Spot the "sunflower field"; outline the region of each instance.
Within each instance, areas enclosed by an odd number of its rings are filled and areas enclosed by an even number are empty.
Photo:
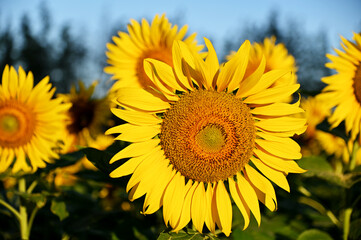
[[[318,90],[310,91],[300,80],[307,71],[300,66],[280,37],[273,34],[263,37],[261,41],[244,40],[222,58],[216,51],[212,39],[187,30],[189,26],[174,24],[162,13],[152,19],[130,20],[125,28],[117,32],[105,46],[106,65],[102,70],[112,84],[102,95],[96,93],[103,85],[100,79],[89,83],[72,79],[73,85],[65,86],[60,92],[49,76],[37,76],[29,66],[9,61],[5,63],[2,73],[0,88],[0,239],[60,239],[64,240],[101,239],[118,240],[122,239],[195,240],[205,239],[288,240],[314,240],[361,239],[361,33],[354,32],[351,40],[340,36],[340,46],[334,46],[335,53],[326,53],[327,60],[322,63],[328,73],[318,78]],[[68,50],[82,56],[81,45]],[[65,28],[63,38],[70,40]],[[73,66],[70,59],[67,66]],[[68,73],[67,78],[75,77]]]

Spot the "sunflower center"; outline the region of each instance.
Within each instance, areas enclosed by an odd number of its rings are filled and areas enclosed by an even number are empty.
[[[160,134],[161,145],[165,153],[165,155],[170,161],[174,168],[187,178],[203,182],[212,182],[226,179],[234,175],[244,167],[248,162],[253,153],[255,142],[255,128],[253,119],[248,106],[239,99],[230,94],[204,90],[196,90],[196,91],[182,95],[179,100],[165,113]]]
[[[0,146],[12,148],[22,146],[29,142],[34,135],[35,125],[35,117],[32,111],[16,101],[12,100],[0,104]]]
[[[69,132],[73,134],[76,134],[80,132],[85,128],[89,127],[94,119],[95,103],[90,101],[87,99],[85,99],[80,98],[73,102],[72,101],[72,106],[69,110],[69,113],[71,118],[71,122],[72,123],[67,126]]]
[[[354,81],[353,88],[354,86],[354,91],[356,98],[361,105],[361,62],[359,62],[356,72],[355,71]]]
[[[138,78],[142,87],[147,90],[150,87],[156,87],[146,74],[144,70],[144,66],[143,63],[144,59],[149,58],[155,59],[163,62],[169,64],[167,65],[173,66],[172,56],[171,49],[163,48],[158,48],[160,49],[150,50],[145,52],[141,58],[140,56],[137,66],[137,70]]]
[[[195,142],[197,143],[200,148],[207,152],[218,152],[223,146],[225,142],[225,137],[223,132],[221,126],[209,125],[207,125],[204,129],[200,130],[196,136]]]

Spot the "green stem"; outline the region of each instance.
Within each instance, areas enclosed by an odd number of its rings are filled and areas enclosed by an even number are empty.
[[[30,233],[32,226],[35,216],[37,213],[39,209],[37,206],[36,206],[33,210],[30,216],[28,226],[28,236],[30,236]]]
[[[26,192],[29,194],[31,194],[34,189],[37,185],[38,181],[34,180],[36,181],[33,181],[29,187]]]
[[[20,225],[21,239],[24,240],[28,240],[29,238],[28,221],[27,210],[25,205],[23,205],[23,202],[20,198],[19,214],[20,212]],[[19,192],[22,193],[26,193],[26,183],[25,178],[20,178],[19,181]]]
[[[356,166],[356,162],[357,152],[360,146],[359,145],[357,141],[354,142],[354,143],[352,152],[351,157],[349,164],[349,170],[352,171]]]
[[[343,240],[347,240],[348,238],[349,233],[350,229],[350,222],[351,218],[352,208],[347,208],[344,213],[344,219],[343,232],[344,230],[343,235]]]
[[[18,211],[9,204],[2,199],[0,199],[0,204],[4,206],[5,207],[15,215],[18,220],[20,220],[20,215]]]
[[[333,213],[329,210],[328,211],[327,209],[326,214],[329,218],[336,226],[340,226],[340,225],[339,221]]]

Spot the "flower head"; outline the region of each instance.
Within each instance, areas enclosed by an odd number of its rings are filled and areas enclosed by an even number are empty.
[[[357,137],[361,140],[360,134],[361,116],[361,34],[354,33],[353,39],[355,43],[345,39],[341,36],[342,41],[341,45],[344,51],[335,49],[337,56],[329,54],[325,55],[332,61],[326,64],[326,67],[336,70],[337,74],[322,78],[322,81],[327,84],[327,85],[317,97],[326,102],[329,109],[334,109],[329,119],[332,128],[336,127],[343,121],[345,121],[346,132],[350,134],[352,140],[356,139]]]
[[[33,86],[33,76],[30,71],[27,75],[21,67],[19,67],[19,75],[14,68],[7,65],[3,71],[2,80],[0,87],[0,172],[4,172],[11,167],[13,173],[20,171],[28,172],[35,171],[39,168],[43,168],[54,159],[58,158],[58,151],[60,147],[60,141],[64,140],[66,112],[72,104],[63,104],[61,98],[53,98],[55,90],[49,82],[49,77],[45,77],[35,86]]]
[[[110,92],[114,94],[120,88],[126,86],[133,86],[148,89],[155,87],[154,83],[150,80],[144,70],[143,64],[143,60],[147,58],[153,58],[168,64],[172,66],[172,45],[175,40],[183,40],[192,50],[197,52],[204,48],[195,41],[196,34],[193,34],[186,38],[187,26],[184,26],[178,30],[178,25],[173,26],[163,14],[160,18],[157,14],[150,25],[144,18],[140,23],[134,20],[128,26],[128,33],[120,32],[118,37],[113,37],[114,44],[107,44],[108,51],[107,53],[109,66],[105,68],[105,72],[113,75],[113,79],[117,80],[112,87]]]
[[[265,38],[262,44],[257,42],[253,44],[250,52],[249,61],[245,74],[245,78],[252,74],[258,67],[263,57],[266,59],[265,73],[272,70],[282,69],[289,70],[289,72],[294,74],[294,77],[285,76],[280,78],[274,83],[275,85],[285,83],[289,80],[291,85],[297,82],[297,77],[295,74],[297,70],[295,59],[292,55],[289,54],[287,49],[283,43],[276,44],[276,37],[272,36],[271,38]],[[232,57],[234,53],[233,53],[226,57],[229,59]]]
[[[65,153],[72,152],[78,149],[77,146],[87,147],[91,147],[99,149],[104,149],[110,145],[113,141],[111,137],[104,135],[103,128],[108,126],[108,122],[111,114],[109,107],[111,103],[107,97],[97,98],[93,96],[94,91],[98,83],[95,80],[87,89],[84,85],[82,81],[79,81],[79,89],[77,90],[75,86],[72,86],[69,94],[60,94],[63,98],[65,102],[71,103],[72,107],[68,111],[69,120],[67,126],[65,145],[63,151]],[[90,163],[85,165],[91,167]],[[84,161],[86,164],[88,161]]]
[[[144,214],[151,214],[163,206],[163,215],[165,223],[178,231],[187,225],[191,220],[198,231],[202,232],[204,225],[213,233],[217,225],[227,236],[231,233],[232,219],[232,211],[231,196],[245,219],[245,228],[249,225],[251,212],[260,224],[260,210],[258,201],[262,202],[273,212],[277,207],[275,191],[269,179],[288,192],[289,186],[286,178],[287,172],[299,173],[304,171],[292,160],[301,158],[300,147],[290,137],[305,131],[305,118],[297,118],[293,115],[304,111],[299,106],[299,102],[292,104],[280,102],[283,98],[292,94],[299,88],[299,84],[285,84],[269,88],[277,80],[287,74],[288,70],[276,70],[264,73],[266,65],[264,58],[254,73],[244,78],[251,44],[247,40],[231,60],[220,66],[214,49],[209,39],[204,39],[209,51],[205,60],[181,41],[177,41],[173,44],[172,53],[173,62],[172,66],[158,60],[149,58],[144,61],[145,72],[156,88],[157,95],[138,88],[124,88],[119,91],[117,102],[120,107],[112,109],[114,114],[128,123],[109,129],[107,134],[120,133],[117,139],[132,143],[112,157],[110,163],[126,158],[131,158],[111,173],[110,177],[119,177],[132,174],[127,186],[130,199],[134,200],[146,194],[143,209]]]

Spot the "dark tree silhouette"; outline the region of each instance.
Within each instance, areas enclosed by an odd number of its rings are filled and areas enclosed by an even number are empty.
[[[30,20],[28,16],[24,15],[22,19],[21,26],[21,32],[23,41],[19,51],[19,61],[26,71],[32,71],[34,75],[34,83],[38,83],[41,79],[49,74],[53,66],[52,65],[53,59],[51,54],[53,50],[51,45],[46,41],[46,37],[39,34],[35,34],[32,29]],[[48,26],[44,18],[43,24],[43,28]]]
[[[59,32],[59,37],[52,39],[50,37],[51,23],[50,14],[45,4],[40,4],[40,30],[34,31],[31,19],[27,15],[23,15],[20,26],[20,37],[15,39],[14,34],[9,26],[2,32],[0,28],[0,66],[2,71],[6,64],[16,66],[20,65],[24,68],[26,72],[32,71],[34,76],[34,82],[37,83],[43,78],[49,74],[50,80],[57,88],[57,92],[68,92],[72,83],[76,82],[82,78],[80,69],[82,69],[86,60],[87,49],[81,40],[73,36],[69,25],[64,25]]]
[[[60,51],[57,51],[55,60],[54,64],[54,68],[52,72],[53,77],[59,92],[68,92],[70,89],[72,83],[75,83],[80,76],[80,72],[79,69],[83,66],[82,63],[86,55],[86,49],[81,43],[76,41],[70,32],[70,26],[67,25],[62,28],[60,35]]]
[[[0,66],[1,70],[4,69],[5,65],[7,64],[12,65],[15,63],[14,48],[14,38],[10,30],[10,26],[9,28],[8,26],[4,32],[0,32]]]
[[[263,42],[264,38],[274,36],[276,37],[278,43],[284,43],[289,53],[295,57],[298,70],[297,74],[299,83],[301,84],[301,90],[306,94],[313,95],[321,90],[324,86],[320,79],[324,76],[328,76],[331,71],[323,66],[327,61],[325,55],[329,49],[325,31],[321,31],[315,34],[308,33],[303,29],[302,24],[292,19],[288,21],[286,28],[281,28],[278,22],[279,13],[275,11],[272,11],[266,23],[260,25],[252,24],[246,24],[244,28],[238,31],[240,34],[225,40],[224,49],[224,54],[223,59],[232,50],[237,50],[242,43],[247,39],[253,42]]]

